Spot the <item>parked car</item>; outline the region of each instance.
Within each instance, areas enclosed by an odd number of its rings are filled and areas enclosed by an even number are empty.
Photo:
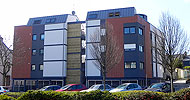
[[[92,85],[89,89],[85,90],[80,91],[82,92],[86,92],[98,90],[104,91],[104,87],[103,84],[95,84],[97,85]],[[105,89],[106,91],[110,91],[112,89],[110,85],[106,84],[105,87]]]
[[[136,83],[125,83],[120,85],[114,89],[110,90],[110,92],[116,92],[125,91],[138,90],[142,90],[141,86]]]
[[[9,92],[8,88],[7,88],[4,86],[0,86],[0,94],[4,93]]]
[[[81,84],[69,84],[67,85],[66,85],[61,88],[55,91],[61,92],[62,91],[79,91],[87,89],[85,85]]]
[[[144,90],[146,91],[150,91],[161,92],[165,92],[166,93],[171,92],[171,87],[170,83],[155,83],[151,85],[146,89]],[[175,89],[174,90],[175,92]]]
[[[42,91],[46,91],[53,90],[53,91],[57,90],[61,88],[61,86],[55,85],[49,85],[51,86],[46,86],[40,89]]]

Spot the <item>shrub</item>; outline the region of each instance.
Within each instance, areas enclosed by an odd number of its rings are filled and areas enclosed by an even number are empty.
[[[18,98],[18,100],[71,100],[71,97],[67,94],[65,92],[61,92],[47,91],[27,91],[27,92],[23,94],[23,95]]]
[[[182,89],[173,93],[171,93],[171,95],[170,99],[173,100],[190,100],[190,88],[184,88],[186,89]]]
[[[26,92],[8,92],[6,93],[3,94],[11,97],[16,98],[17,98],[21,96],[21,95],[25,93]]]
[[[165,93],[158,92],[144,91],[125,91],[121,92],[115,93],[112,94],[117,96],[119,100],[165,100],[169,98],[169,94]]]
[[[8,95],[0,95],[0,100],[15,100],[15,98],[7,96]]]

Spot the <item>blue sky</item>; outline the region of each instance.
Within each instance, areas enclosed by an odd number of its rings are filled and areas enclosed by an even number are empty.
[[[0,21],[0,35],[10,41],[6,42],[8,46],[12,43],[14,31],[14,26],[25,25],[26,25],[29,18],[44,16],[56,15],[63,14],[70,14],[74,9],[76,13],[80,19],[81,20],[85,20],[87,12],[87,11],[91,11],[109,9],[119,8],[130,7],[135,7],[137,11],[137,13],[146,14],[148,17],[148,21],[155,26],[158,26],[158,21],[161,14],[161,12],[165,12],[168,11],[173,15],[179,19],[181,23],[181,25],[184,29],[189,35],[190,36],[190,4],[190,0],[1,0],[0,3],[0,14],[1,12]]]

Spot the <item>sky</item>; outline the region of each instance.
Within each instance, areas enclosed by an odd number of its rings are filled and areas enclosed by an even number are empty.
[[[160,18],[162,12],[168,12],[172,15],[179,19],[181,23],[181,25],[188,35],[190,36],[190,0],[1,0],[0,3],[0,35],[4,38],[5,42],[7,45],[11,45],[13,40],[14,30],[14,26],[26,25],[29,19],[30,18],[46,16],[65,14],[70,14],[74,10],[79,18],[79,19],[83,21],[87,18],[86,17],[88,11],[92,11],[110,9],[120,8],[131,7],[135,7],[138,14],[146,14],[148,17],[148,22],[149,22],[155,26],[159,26],[159,16]]]

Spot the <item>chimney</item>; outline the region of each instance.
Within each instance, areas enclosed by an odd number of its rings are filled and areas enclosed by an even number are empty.
[[[3,39],[0,34],[0,41],[3,42]]]

